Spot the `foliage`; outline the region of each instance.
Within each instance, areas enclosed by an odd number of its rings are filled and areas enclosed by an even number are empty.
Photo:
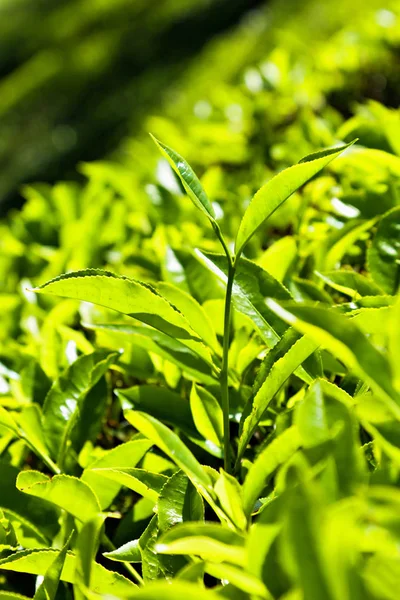
[[[162,153],[158,163],[149,140],[135,139],[135,166],[103,162],[84,165],[86,184],[33,185],[25,188],[26,204],[1,224],[0,435],[0,600],[12,598],[215,598],[309,600],[396,600],[399,568],[400,403],[399,190],[400,157],[398,112],[371,100],[347,120],[332,105],[316,102],[333,91],[328,67],[304,64],[305,76],[295,80],[290,44],[262,61],[254,50],[253,76],[244,66],[245,85],[219,83],[209,116],[149,120]],[[381,47],[383,25],[359,30]],[[222,111],[234,101],[238,102],[223,126]],[[198,81],[192,92],[205,110]],[[319,40],[318,52],[321,57],[331,42]],[[384,19],[374,8],[368,15]],[[386,27],[388,40],[396,28]],[[255,71],[261,86],[255,89]]]

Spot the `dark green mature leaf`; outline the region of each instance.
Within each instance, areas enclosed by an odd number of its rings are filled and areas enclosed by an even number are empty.
[[[152,519],[139,540],[139,546],[142,557],[142,569],[143,577],[146,583],[153,580],[163,578],[170,579],[180,571],[187,563],[186,557],[164,556],[158,553],[156,549],[160,535],[157,514]]]
[[[19,490],[25,493],[48,501],[65,510],[80,521],[84,522],[94,517],[101,511],[99,503],[94,493],[86,483],[75,477],[64,475],[57,475],[50,479],[49,477],[37,471],[23,471],[18,476],[16,485]]]
[[[55,381],[46,398],[43,408],[43,428],[47,444],[53,457],[62,463],[64,459],[70,437],[76,422],[80,416],[80,412],[86,396],[117,358],[120,353],[107,351],[97,351],[91,354],[80,357]]]
[[[44,575],[58,554],[57,550],[49,548],[47,549],[37,549],[20,551],[4,559],[0,559],[0,570],[12,571],[22,573],[27,573],[35,575]],[[118,573],[113,572],[106,569],[98,563],[93,563],[92,575],[91,591],[100,594],[108,594],[115,597],[128,597],[134,594],[137,586],[132,582]],[[71,583],[77,583],[77,575],[76,570],[77,560],[75,555],[68,551],[65,561],[64,567],[61,574],[61,580]]]
[[[271,347],[278,341],[280,336],[286,328],[283,322],[275,316],[265,303],[265,298],[270,297],[282,300],[289,300],[291,296],[290,292],[270,274],[252,261],[242,258],[237,265],[232,293],[235,308],[252,320],[258,332],[266,344]],[[226,285],[228,272],[228,268],[226,256],[219,254],[203,253],[196,249],[196,256]]]
[[[365,335],[350,319],[327,308],[319,306],[304,306],[291,304],[283,307],[273,300],[269,300],[267,304],[296,329],[327,349],[350,369],[357,373],[370,384],[377,393],[392,404],[400,402],[400,397],[393,387],[391,380],[391,370],[387,359],[383,353],[374,346]]]
[[[48,568],[42,582],[36,591],[33,600],[55,600],[62,572],[66,558],[68,547],[72,538],[70,537]]]
[[[367,256],[369,269],[374,280],[384,291],[390,294],[396,293],[399,287],[400,281],[400,207],[398,206],[384,214],[379,222],[376,233],[371,246],[368,250]]]
[[[189,436],[197,436],[196,427],[193,420],[188,400],[182,397],[182,396],[163,387],[147,385],[141,385],[117,391],[117,395],[123,400],[124,406],[130,406],[150,415],[159,420],[177,427]]]
[[[202,498],[186,475],[182,471],[178,471],[167,480],[160,492],[157,505],[158,515],[158,525],[160,532],[164,532],[176,525],[188,521],[198,521],[200,522],[204,520],[204,506]]]
[[[174,171],[179,177],[185,190],[197,208],[200,210],[213,222],[215,221],[215,213],[211,203],[206,194],[198,178],[188,163],[180,155],[170,148],[162,143],[153,136],[151,136],[163,155],[168,161]]]
[[[303,158],[299,163],[280,172],[262,187],[254,196],[242,219],[237,235],[235,246],[235,250],[237,255],[241,253],[245,245],[256,231],[273,212],[288,198],[297,190],[344,151],[354,143],[354,141],[346,145],[338,148],[334,148],[312,154]]]
[[[89,269],[85,271],[77,271],[62,275],[35,289],[36,293],[50,294],[94,303],[138,319],[171,336],[181,340],[211,364],[209,352],[199,339],[182,313],[166,300],[150,285],[105,271]]]
[[[19,543],[26,548],[36,547],[37,548],[47,546],[53,538],[57,532],[58,528],[59,509],[40,498],[28,496],[17,489],[16,483],[19,472],[17,468],[4,462],[0,462],[0,478],[1,484],[0,507],[4,512],[6,517],[9,518],[16,532]]]

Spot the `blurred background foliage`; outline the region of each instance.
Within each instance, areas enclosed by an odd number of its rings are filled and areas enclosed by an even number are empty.
[[[141,134],[149,129],[164,136],[198,166],[225,164],[235,169],[253,163],[254,155],[261,160],[300,156],[307,148],[299,147],[299,140],[287,138],[286,126],[303,112],[305,126],[318,128],[322,146],[329,142],[325,117],[329,112],[330,129],[335,129],[342,119],[358,111],[357,105],[370,98],[396,108],[400,94],[398,1],[363,0],[329,2],[286,0],[104,0],[1,0],[0,9],[0,205],[2,209],[21,203],[21,183],[77,178],[76,163],[110,156],[133,170],[144,154],[137,149]],[[279,130],[284,130],[290,149],[284,150],[279,142]],[[313,121],[307,118],[308,111],[319,117]],[[155,160],[154,148],[147,150]],[[164,122],[151,116],[163,115]]]

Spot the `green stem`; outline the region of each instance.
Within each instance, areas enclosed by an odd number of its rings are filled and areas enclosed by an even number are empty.
[[[139,585],[143,585],[144,583],[143,579],[133,566],[129,563],[127,562],[123,562],[122,564],[126,571],[136,580]],[[114,544],[112,542],[108,537],[108,536],[104,534],[102,540],[104,546],[106,547],[108,551],[114,551],[116,548]]]
[[[221,393],[223,416],[224,442],[224,468],[227,473],[231,473],[230,431],[230,420],[229,418],[230,412],[228,376],[229,362],[229,344],[231,320],[232,289],[234,280],[235,270],[234,263],[229,255],[228,262],[228,277],[225,301],[224,320],[223,350],[222,367],[220,375]]]

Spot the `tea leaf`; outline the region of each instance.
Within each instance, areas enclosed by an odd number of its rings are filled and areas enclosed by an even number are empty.
[[[245,245],[256,231],[281,204],[292,194],[355,142],[354,141],[344,146],[315,153],[305,157],[297,164],[284,170],[274,177],[262,187],[254,196],[242,219],[236,238],[235,249],[236,255],[240,255]]]

